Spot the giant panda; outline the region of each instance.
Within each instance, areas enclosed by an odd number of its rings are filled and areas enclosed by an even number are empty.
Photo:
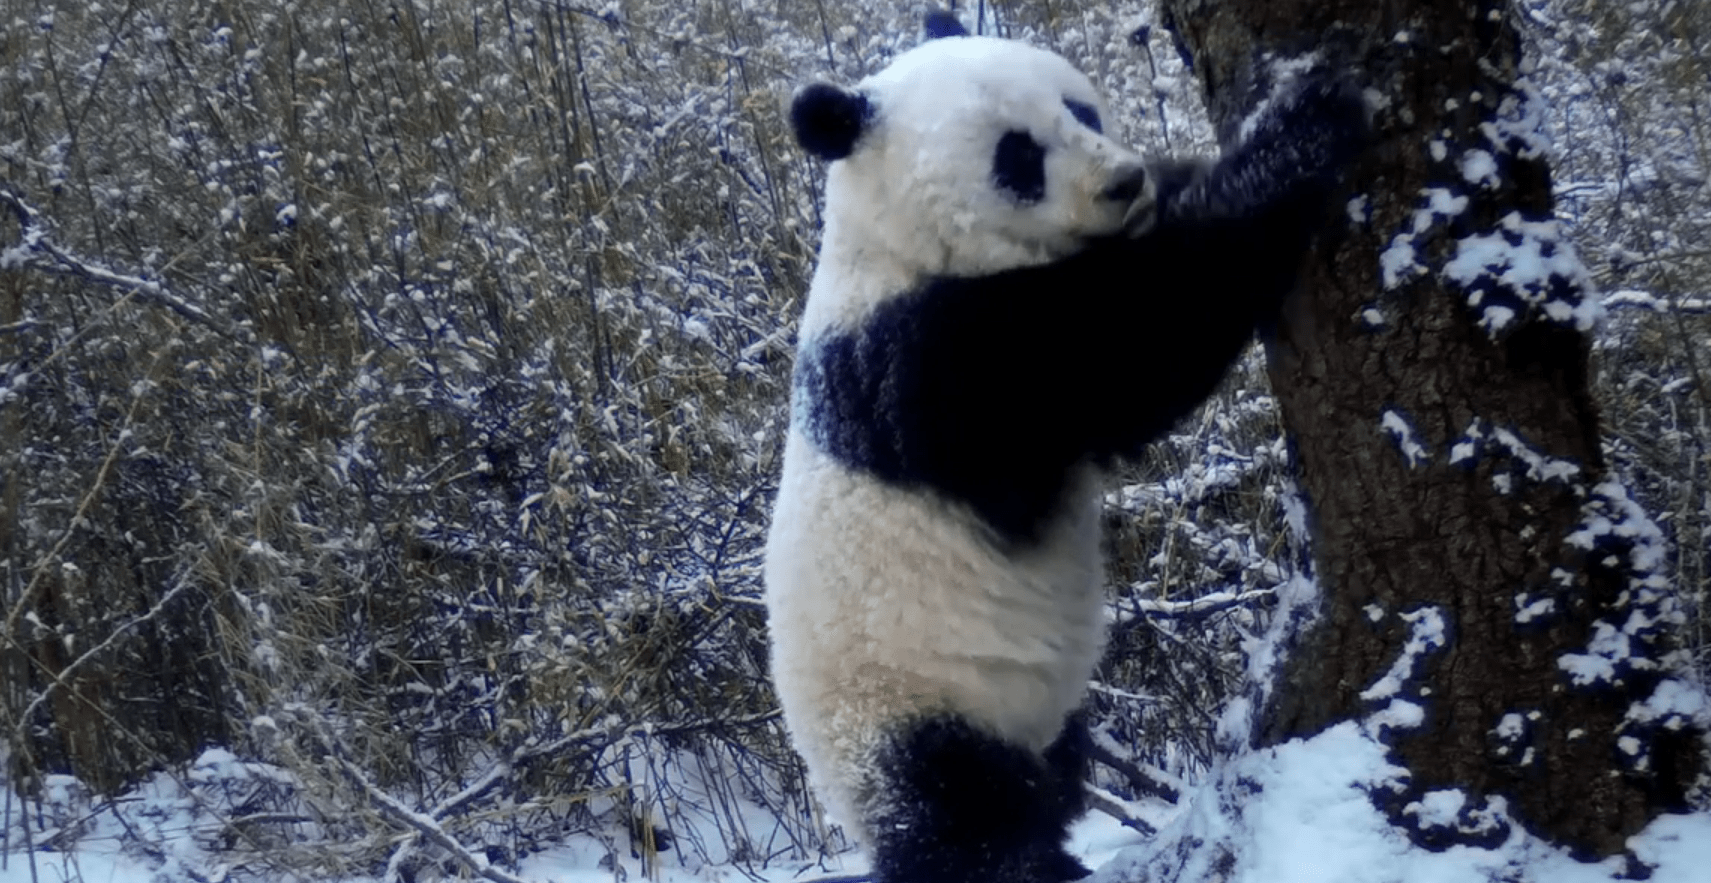
[[[1103,645],[1099,499],[1102,469],[1151,441],[1204,399],[1259,326],[1274,318],[1337,179],[1362,142],[1366,111],[1358,95],[1329,75],[1308,75],[1276,93],[1217,162],[1146,160],[1103,134],[1106,106],[1087,78],[1059,56],[1023,43],[969,34],[942,12],[928,19],[929,39],[852,88],[819,82],[797,90],[788,114],[799,145],[827,162],[822,242],[800,325],[783,467],[764,558],[772,674],[792,740],[828,810],[867,848],[878,883],[1031,883],[1075,879],[1089,872],[1063,848],[1069,825],[1082,812],[1086,733],[1076,713]]]

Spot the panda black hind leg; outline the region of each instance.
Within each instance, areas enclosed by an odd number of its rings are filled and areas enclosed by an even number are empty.
[[[1068,718],[1061,733],[1045,751],[1044,758],[1048,767],[1054,775],[1059,796],[1058,810],[1062,816],[1057,826],[1059,831],[1066,835],[1070,826],[1085,813],[1088,807],[1086,785],[1090,753],[1089,746],[1091,738],[1082,712],[1076,711]],[[1093,873],[1085,865],[1062,849],[1060,844],[1055,872],[1050,879],[1065,880],[1078,880]]]
[[[902,728],[880,752],[878,767],[886,792],[870,813],[875,883],[1058,883],[1088,876],[1089,870],[1063,849],[1068,827],[1083,809],[1082,773],[1085,763],[1085,729],[1078,717],[1071,717],[1063,733],[1043,755],[999,738],[954,714],[921,719]]]

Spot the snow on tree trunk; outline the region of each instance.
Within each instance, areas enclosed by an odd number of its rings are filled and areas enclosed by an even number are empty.
[[[1353,720],[1379,739],[1406,774],[1374,792],[1378,805],[1422,846],[1493,845],[1508,837],[1511,819],[1582,858],[1622,853],[1627,839],[1661,812],[1681,808],[1702,762],[1703,695],[1670,676],[1669,634],[1682,618],[1662,567],[1665,546],[1657,528],[1607,470],[1588,384],[1589,334],[1599,312],[1587,275],[1554,215],[1538,94],[1530,88],[1507,3],[1460,0],[1164,0],[1162,15],[1201,79],[1221,138],[1238,132],[1268,61],[1317,51],[1357,69],[1376,107],[1374,151],[1352,177],[1349,202],[1328,223],[1267,354],[1310,511],[1320,597],[1316,619],[1295,640],[1253,734],[1259,746],[1277,745]]]

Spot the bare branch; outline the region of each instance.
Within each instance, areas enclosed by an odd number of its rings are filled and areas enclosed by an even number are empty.
[[[1118,756],[1107,747],[1094,740],[1088,747],[1088,754],[1094,760],[1122,774],[1134,788],[1152,795],[1171,803],[1177,802],[1181,797],[1178,790],[1136,764]]]
[[[1112,628],[1124,628],[1150,618],[1194,618],[1207,616],[1237,607],[1270,602],[1275,596],[1275,589],[1258,589],[1240,592],[1221,591],[1209,593],[1189,600],[1139,599],[1124,602],[1121,610],[1108,610]]]
[[[362,770],[334,750],[334,758],[346,775],[366,793],[384,813],[403,823],[448,852],[455,858],[481,877],[501,883],[528,883],[524,879],[492,867],[486,858],[470,851],[442,828],[431,816],[413,811],[368,780]]]
[[[210,314],[200,306],[173,292],[158,280],[117,272],[77,255],[54,242],[39,211],[6,185],[0,183],[0,203],[10,207],[17,218],[22,232],[19,243],[0,251],[0,269],[24,268],[59,274],[67,274],[133,293],[140,300],[168,308],[182,317],[206,326],[226,337],[240,337],[230,325]]]
[[[1085,790],[1093,808],[1110,816],[1123,825],[1147,836],[1151,836],[1157,833],[1157,829],[1150,824],[1129,812],[1123,800],[1111,793],[1088,783]]]
[[[14,737],[21,740],[25,728],[40,705],[58,690],[67,687],[67,682],[74,672],[140,625],[152,621],[176,598],[190,585],[189,572],[182,575],[172,588],[147,611],[118,626],[103,640],[89,649],[57,672],[52,673],[52,682],[36,695],[18,718]],[[9,642],[21,650],[27,650],[8,629],[5,635]]]

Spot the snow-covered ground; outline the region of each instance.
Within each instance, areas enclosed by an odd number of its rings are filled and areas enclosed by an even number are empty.
[[[12,821],[10,847],[0,855],[0,883],[79,881],[86,883],[175,883],[179,881],[287,879],[279,868],[264,868],[255,856],[223,857],[209,846],[218,842],[224,825],[212,819],[209,794],[200,787],[220,776],[221,787],[274,774],[267,766],[239,762],[226,751],[210,750],[181,779],[158,774],[129,795],[91,807],[82,787],[67,776],[52,780],[34,838],[39,843],[52,843],[29,853],[18,848],[17,797],[11,794]],[[868,866],[860,854],[852,850],[825,862],[774,862],[766,867],[695,863],[687,868],[681,850],[662,851],[651,878],[641,859],[620,849],[615,852],[598,838],[581,834],[556,847],[525,858],[513,875],[524,880],[557,883],[613,883],[620,880],[655,880],[661,883],[796,883],[832,876],[864,874]],[[1140,843],[1140,835],[1103,813],[1090,813],[1074,830],[1072,851],[1092,867],[1102,866],[1125,848]],[[301,878],[306,883],[371,883],[375,877]],[[683,838],[712,832],[677,832]],[[624,833],[615,832],[619,845]]]
[[[611,870],[598,867],[604,849],[590,839],[531,857],[524,862],[520,876],[527,880],[554,881],[558,883],[611,883],[616,879]],[[1072,852],[1090,866],[1099,867],[1111,861],[1122,849],[1136,845],[1140,836],[1103,813],[1091,813],[1078,824],[1073,833]],[[760,880],[781,883],[809,883],[822,877],[866,873],[867,864],[857,851],[839,856],[842,861],[808,865],[786,864],[759,871]],[[663,867],[658,879],[662,883],[720,883],[724,881],[756,881],[753,875],[733,867],[711,867],[692,872],[675,866]],[[629,880],[642,879],[639,862],[629,861],[625,870]],[[8,878],[0,876],[0,883],[11,883]]]
[[[1073,851],[1098,872],[1090,883],[1118,883],[1141,879],[1207,880],[1224,859],[1223,844],[1247,844],[1225,878],[1233,883],[1423,883],[1496,880],[1559,883],[1609,883],[1634,877],[1621,858],[1583,864],[1512,823],[1500,798],[1477,805],[1455,790],[1430,792],[1405,810],[1425,827],[1507,831],[1488,847],[1457,845],[1435,851],[1416,846],[1375,807],[1373,796],[1405,785],[1373,736],[1351,721],[1308,739],[1248,755],[1216,771],[1186,797],[1181,811],[1161,813],[1158,804],[1134,808],[1161,830],[1147,839],[1101,812],[1090,813],[1073,831]],[[169,883],[173,881],[288,879],[264,857],[222,853],[224,795],[247,793],[280,773],[265,765],[245,763],[218,749],[209,751],[181,777],[158,775],[121,799],[92,804],[74,779],[54,778],[32,824],[35,853],[19,850],[18,799],[11,794],[8,850],[0,859],[0,883],[75,881],[114,883]],[[665,883],[795,883],[866,872],[865,862],[854,851],[824,862],[771,862],[766,867],[693,862],[681,848],[662,852],[651,871],[623,847],[622,832],[612,842],[585,835],[525,858],[513,875],[521,880],[581,883],[652,879]],[[1661,817],[1628,842],[1634,856],[1650,867],[1654,883],[1702,883],[1711,877],[1711,814]],[[369,883],[374,877],[296,878],[307,883]],[[679,839],[717,833],[677,831]],[[1220,795],[1247,794],[1238,804]]]
[[[1513,823],[1500,797],[1477,803],[1458,790],[1431,791],[1403,809],[1421,831],[1451,830],[1496,843],[1487,847],[1456,844],[1437,850],[1418,847],[1375,806],[1374,797],[1406,790],[1406,771],[1387,762],[1383,746],[1357,722],[1344,722],[1314,737],[1247,754],[1209,777],[1176,821],[1143,845],[1126,851],[1098,871],[1091,883],[1149,880],[1225,880],[1235,883],[1455,883],[1462,881],[1505,881],[1547,883],[1606,883],[1645,876],[1620,857],[1597,863],[1581,863]],[[1711,814],[1661,816],[1627,843],[1635,857],[1650,868],[1653,883],[1704,883],[1711,878]],[[1233,865],[1220,875],[1229,844],[1239,845]]]

